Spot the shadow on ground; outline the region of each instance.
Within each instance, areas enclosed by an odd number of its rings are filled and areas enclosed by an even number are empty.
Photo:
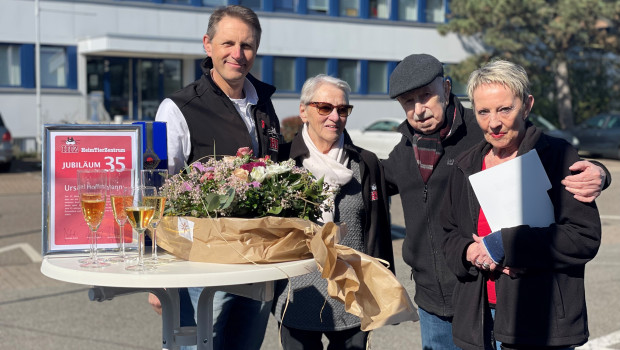
[[[8,172],[11,173],[21,173],[37,171],[41,171],[41,161],[35,158],[23,158],[21,159],[16,159],[12,161],[10,168]]]

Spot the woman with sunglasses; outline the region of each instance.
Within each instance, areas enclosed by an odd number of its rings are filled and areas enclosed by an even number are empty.
[[[300,106],[300,116],[304,124],[302,130],[296,135],[291,144],[284,145],[280,151],[296,160],[298,166],[302,166],[309,170],[318,178],[322,178],[336,193],[332,199],[327,201],[322,218],[323,223],[332,221],[346,224],[346,235],[340,243],[375,257],[388,261],[392,270],[394,265],[390,230],[388,200],[384,185],[384,175],[378,159],[375,154],[353,145],[345,129],[347,120],[353,108],[349,103],[350,86],[344,81],[323,74],[307,79],[302,88]],[[281,339],[284,350],[312,349],[324,349],[321,338],[324,334],[329,341],[328,349],[365,349],[369,333],[361,331],[359,318],[346,312],[342,303],[329,297],[327,293],[327,283],[317,271],[303,276],[291,278],[291,293],[289,303],[287,307],[288,279],[277,282],[273,313],[282,326]]]

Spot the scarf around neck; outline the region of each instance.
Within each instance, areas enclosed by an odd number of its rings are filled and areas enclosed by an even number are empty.
[[[337,189],[349,182],[352,179],[353,173],[348,167],[349,158],[344,149],[344,134],[341,134],[339,139],[334,144],[327,154],[320,152],[311,139],[308,132],[308,127],[305,123],[302,130],[302,136],[305,144],[309,151],[302,161],[303,167],[310,171],[317,179],[324,178],[324,182],[328,184],[331,191],[335,194]],[[326,201],[331,211],[323,211],[323,223],[333,221],[333,209],[334,196]]]
[[[419,169],[420,173],[425,184],[426,184],[439,160],[444,152],[442,141],[450,134],[453,123],[456,116],[456,108],[451,104],[445,109],[445,118],[444,125],[438,130],[432,134],[427,135],[419,132],[414,129],[413,144],[414,153]]]

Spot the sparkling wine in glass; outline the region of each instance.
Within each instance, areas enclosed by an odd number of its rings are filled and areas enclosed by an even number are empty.
[[[132,271],[146,271],[154,269],[156,268],[153,266],[144,264],[144,239],[145,231],[148,227],[153,216],[155,210],[153,206],[149,206],[145,201],[145,194],[155,189],[152,187],[139,186],[132,189],[133,200],[131,205],[125,209],[128,220],[133,228],[138,232],[139,247],[138,248],[138,260],[136,265],[132,265],[126,266],[126,269]]]
[[[141,171],[141,177],[142,185],[147,186],[154,186],[156,189],[155,194],[147,194],[147,200],[155,209],[155,213],[151,221],[149,228],[151,229],[152,247],[152,252],[151,257],[147,262],[151,264],[160,264],[169,262],[169,260],[159,258],[157,254],[157,227],[163,215],[165,206],[166,198],[157,194],[161,189],[168,177],[168,169],[147,169]]]
[[[127,222],[126,207],[131,206],[133,200],[132,191],[132,187],[134,183],[135,171],[132,169],[123,169],[109,172],[108,171],[109,191],[114,217],[116,222],[119,226],[119,255],[108,260],[118,262],[122,262],[129,259],[128,255],[126,254],[124,228]]]
[[[110,264],[104,261],[97,256],[97,230],[103,218],[105,209],[107,186],[108,184],[106,170],[77,170],[78,192],[83,215],[86,222],[89,228],[89,238],[90,244],[89,257],[79,261],[81,267],[94,268],[109,266]]]

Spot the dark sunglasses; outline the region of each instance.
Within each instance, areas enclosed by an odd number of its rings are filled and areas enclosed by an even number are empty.
[[[339,117],[347,118],[351,114],[353,107],[352,105],[339,105],[335,106],[329,103],[321,102],[311,102],[307,104],[314,107],[315,107],[320,115],[325,116],[329,115],[333,110],[335,108]]]

